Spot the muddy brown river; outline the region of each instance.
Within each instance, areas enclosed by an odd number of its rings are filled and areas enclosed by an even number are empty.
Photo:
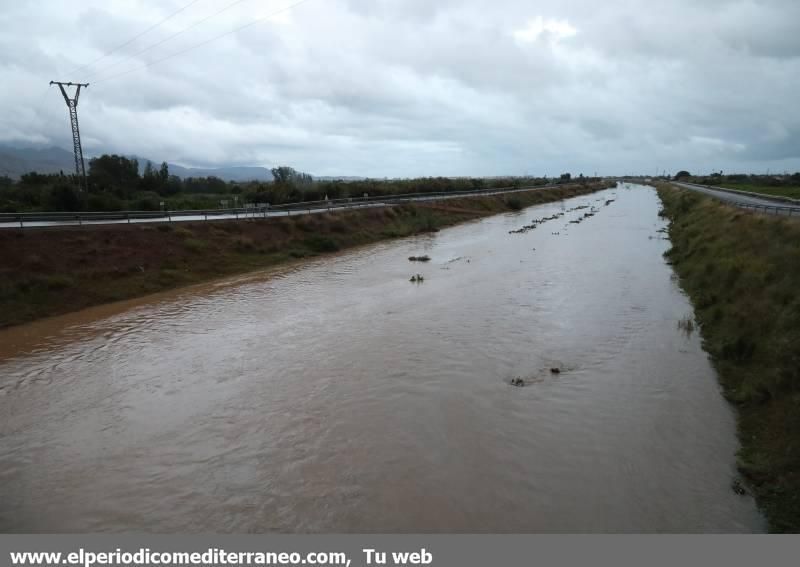
[[[661,255],[667,248],[656,192],[640,185],[619,188],[468,223],[430,235],[382,243],[280,270],[198,287],[129,304],[88,311],[0,332],[0,532],[745,532],[766,529],[751,497],[734,494],[736,423],[696,333],[686,335],[676,324],[692,310]],[[521,234],[508,233],[541,218],[561,215]],[[429,254],[429,263],[409,263],[408,255]],[[425,276],[422,283],[408,282],[415,273]],[[593,208],[597,214],[573,224]],[[510,385],[519,376],[525,387]]]

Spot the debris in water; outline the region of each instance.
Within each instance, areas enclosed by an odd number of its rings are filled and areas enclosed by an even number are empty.
[[[527,232],[536,228],[538,224],[557,219],[564,215],[566,213],[562,212],[546,217],[537,220],[533,220],[531,224],[523,226],[519,229],[509,231],[509,234],[523,234]]]
[[[550,370],[551,373],[556,374],[560,374],[561,370],[557,367],[552,367]]]
[[[420,274],[416,274],[411,277],[409,281],[412,282],[416,283],[420,283],[424,281],[424,277]]]
[[[513,386],[521,387],[525,386],[525,381],[520,377],[516,377],[511,380],[510,384]]]
[[[431,260],[431,259],[428,255],[424,255],[422,256],[411,256],[408,258],[410,262],[411,261],[427,262]]]

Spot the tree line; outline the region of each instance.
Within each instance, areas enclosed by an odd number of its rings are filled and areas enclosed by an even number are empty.
[[[369,196],[383,196],[410,193],[426,193],[527,186],[541,186],[549,183],[588,182],[593,180],[582,175],[573,180],[569,172],[553,179],[542,177],[464,178],[434,177],[407,179],[320,180],[287,166],[272,168],[273,181],[228,182],[213,176],[184,178],[171,174],[166,161],[157,166],[148,161],[141,169],[138,160],[118,155],[103,155],[90,160],[87,175],[87,192],[80,191],[74,175],[29,172],[16,181],[0,176],[0,212],[51,211],[80,211],[159,210],[214,209],[224,207],[242,206],[246,203],[266,203],[274,205],[296,202]]]

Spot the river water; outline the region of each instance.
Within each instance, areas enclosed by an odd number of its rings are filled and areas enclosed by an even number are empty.
[[[676,323],[692,311],[661,255],[667,248],[656,192],[640,185],[619,188],[464,224],[435,234],[381,243],[278,271],[190,289],[102,313],[92,311],[0,332],[0,531],[319,532],[722,532],[763,530],[765,525],[751,498],[732,492],[737,446],[733,412],[723,397],[698,335],[681,332]],[[508,234],[534,220],[562,214],[525,233]],[[429,254],[430,263],[410,263],[408,255]],[[596,206],[598,213],[578,224],[569,223],[590,211]],[[408,282],[415,272],[425,276],[422,284]],[[524,388],[510,385],[517,376],[525,381]]]

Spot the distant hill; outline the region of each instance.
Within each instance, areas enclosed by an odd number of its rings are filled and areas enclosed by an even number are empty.
[[[195,177],[206,177],[213,176],[221,179],[225,181],[235,181],[239,182],[250,181],[272,181],[273,177],[270,169],[256,166],[235,166],[215,168],[188,168],[173,164],[168,163],[170,174],[178,176],[182,178]],[[142,172],[148,160],[139,158],[140,169]],[[151,161],[157,169],[161,162]]]
[[[33,171],[40,173],[58,173],[62,170],[66,173],[73,173],[75,166],[73,153],[58,147],[34,148],[19,148],[7,146],[0,146],[0,175],[5,175],[13,179],[17,179],[23,174]]]
[[[357,176],[313,176],[314,180],[319,181],[362,181],[368,178]]]
[[[58,147],[13,147],[0,144],[0,176],[5,175],[17,180],[21,175],[34,171],[42,174],[63,172],[69,174],[74,172],[74,160],[72,152]],[[245,182],[250,181],[272,181],[273,177],[269,168],[257,166],[224,166],[216,168],[204,168],[184,167],[179,165],[168,163],[170,173],[182,178],[215,176],[225,181]],[[365,179],[363,177],[347,176],[314,176],[319,181],[341,180],[346,181],[353,181]],[[138,159],[141,174],[148,160],[137,156],[127,156]],[[157,169],[162,161],[150,160]],[[85,156],[87,171],[90,156]]]
[[[75,171],[73,152],[57,147],[17,147],[6,145],[0,145],[0,175],[5,175],[18,180],[21,175],[34,171],[42,174],[63,172],[69,174]],[[268,168],[253,166],[236,166],[213,168],[189,168],[169,163],[169,172],[182,178],[215,176],[226,181],[270,181],[274,178]],[[144,169],[147,159],[138,158],[140,163],[140,172]],[[161,162],[156,160],[151,160],[154,166],[158,167]],[[85,155],[87,170],[90,156]]]

